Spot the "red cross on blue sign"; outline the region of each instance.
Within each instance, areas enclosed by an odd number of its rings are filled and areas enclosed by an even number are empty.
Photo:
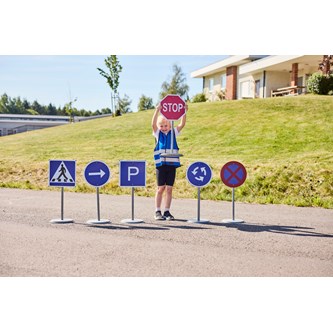
[[[222,182],[226,185],[233,188],[236,187],[241,186],[244,182],[246,180],[247,174],[245,167],[239,162],[235,161],[230,161],[223,166],[221,170],[220,175]]]

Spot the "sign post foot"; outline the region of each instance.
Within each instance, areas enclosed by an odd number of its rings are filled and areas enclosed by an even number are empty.
[[[124,219],[120,221],[123,223],[133,223],[133,224],[137,223],[141,223],[145,222],[141,219]]]
[[[200,223],[198,224],[202,223],[204,224],[205,223],[209,223],[210,221],[206,219],[191,219],[186,222],[193,223]]]
[[[223,219],[222,222],[227,223],[243,223],[246,221],[239,219]]]
[[[110,220],[104,219],[94,220],[96,219],[91,219],[89,220],[85,223],[90,224],[103,224],[110,223]]]
[[[75,221],[72,219],[64,218],[66,219],[54,219],[50,220],[50,223],[72,223]]]

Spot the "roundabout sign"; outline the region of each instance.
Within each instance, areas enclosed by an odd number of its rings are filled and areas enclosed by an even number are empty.
[[[207,185],[211,180],[212,176],[212,171],[209,165],[203,162],[194,162],[188,167],[186,175],[187,179],[190,183],[192,185],[196,187],[203,187]]]
[[[198,196],[197,211],[197,218],[189,220],[188,222],[205,223],[209,222],[209,220],[203,219],[200,218],[200,189],[210,183],[212,176],[212,171],[209,165],[203,162],[193,162],[188,168],[186,174],[187,179],[191,185],[192,185],[198,188],[198,193],[197,198]]]

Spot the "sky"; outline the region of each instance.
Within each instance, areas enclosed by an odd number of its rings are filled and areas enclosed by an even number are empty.
[[[274,16],[269,9],[266,14],[263,9],[257,25],[249,20],[249,12],[265,1],[257,0],[233,3],[228,3],[212,0],[206,10],[200,2],[193,1],[191,7],[187,3],[171,0],[166,5],[158,9],[154,0],[125,0],[111,4],[105,0],[95,0],[93,4],[87,1],[58,0],[56,5],[47,7],[42,0],[12,0],[1,5],[4,14],[0,21],[1,40],[0,53],[0,95],[6,93],[11,97],[26,98],[30,103],[35,100],[44,105],[51,103],[58,108],[75,99],[74,107],[93,111],[110,106],[110,89],[105,79],[97,72],[97,66],[106,70],[104,59],[111,54],[118,55],[120,63],[123,67],[120,77],[119,93],[121,98],[126,94],[132,102],[130,106],[132,111],[136,111],[139,99],[142,94],[153,99],[155,105],[158,101],[162,83],[171,79],[173,63],[179,65],[186,76],[190,97],[202,91],[202,79],[191,78],[190,72],[223,59],[226,55],[265,54],[325,54],[331,52],[325,49],[325,34],[318,34],[315,29],[307,29],[297,34],[297,43],[292,38],[284,38],[290,34],[289,24],[283,24],[294,11],[299,12],[298,1],[291,3],[286,0],[280,0],[289,4],[287,13],[283,6],[274,8]],[[312,13],[310,9],[303,9],[303,17],[310,17]],[[226,13],[238,12],[235,17]],[[278,27],[279,34],[274,34]],[[316,24],[313,17],[311,23]]]
[[[76,100],[72,105],[78,109],[90,110],[94,112],[107,107],[111,108],[110,94],[111,90],[104,77],[99,74],[97,67],[109,72],[104,62],[107,55],[12,55],[0,55],[0,95],[5,93],[12,98],[19,97],[26,99],[31,103],[36,100],[43,105],[51,103],[57,107],[62,107],[68,102]],[[186,82],[189,86],[189,97],[202,92],[202,78],[191,78],[191,72],[225,58],[225,55],[187,55],[118,55],[118,59],[122,67],[119,80],[120,84],[118,90],[121,99],[126,94],[132,102],[130,107],[133,112],[137,112],[137,105],[142,94],[153,99],[153,103],[157,104],[162,83],[170,80],[173,75],[173,64],[180,66],[186,77]]]

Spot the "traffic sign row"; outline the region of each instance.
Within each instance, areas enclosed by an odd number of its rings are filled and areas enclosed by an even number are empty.
[[[67,187],[71,187],[75,186],[76,180],[76,160],[49,160],[49,186]],[[121,187],[146,187],[146,161],[120,161],[120,170],[119,183]],[[111,177],[111,172],[107,164],[101,161],[91,161],[85,168],[84,173],[84,177],[88,184],[98,188],[106,184]],[[220,177],[223,183],[228,186],[234,188],[242,185],[246,179],[247,173],[245,168],[240,162],[234,161],[230,161],[223,166],[220,172]],[[212,177],[212,170],[209,165],[203,162],[193,162],[188,168],[186,174],[187,179],[191,185],[200,188],[209,184]]]
[[[76,178],[76,161],[70,160],[49,160],[49,186],[66,187],[71,187],[75,186]],[[120,161],[120,187],[146,187],[146,161]],[[101,187],[107,183],[111,177],[111,172],[107,164],[101,161],[92,161],[84,168],[84,177],[87,183],[94,187],[98,188]]]

